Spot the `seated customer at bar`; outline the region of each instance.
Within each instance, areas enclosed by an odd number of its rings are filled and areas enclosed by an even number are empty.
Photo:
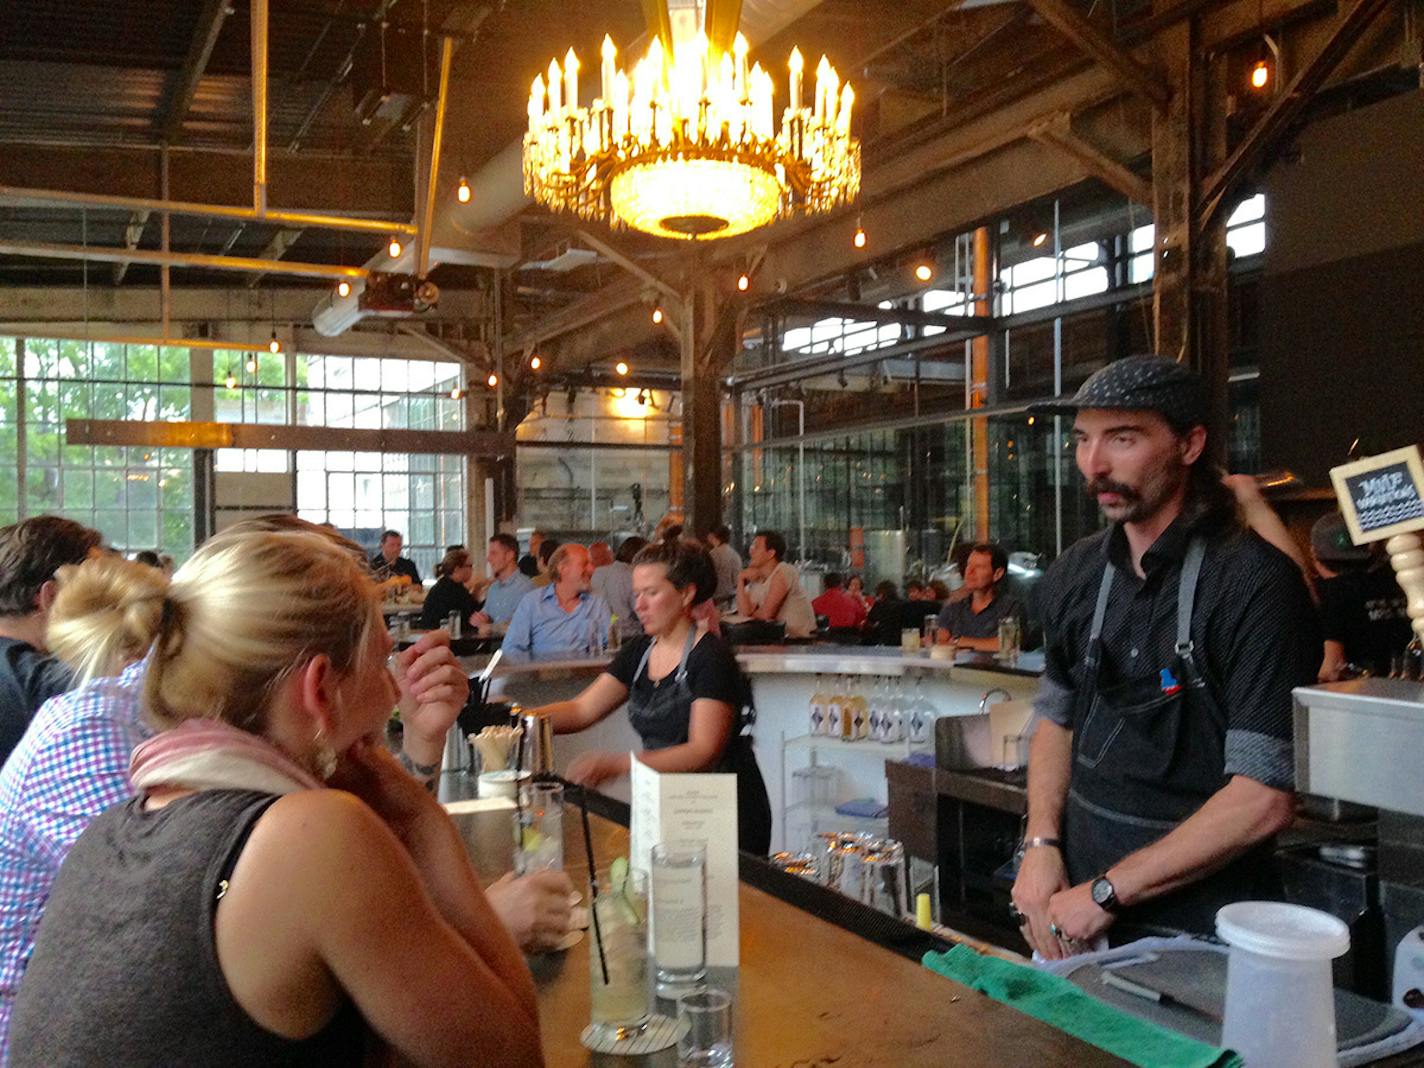
[[[467,626],[477,607],[477,603],[466,587],[473,571],[470,553],[462,548],[447,551],[437,569],[437,580],[423,603],[421,618],[421,629],[432,630],[443,627],[451,611],[458,613],[462,627]]]
[[[359,562],[327,537],[307,532],[263,532],[216,538],[199,550],[160,597],[156,636],[144,683],[144,715],[163,731],[137,748],[131,768],[138,797],[104,812],[79,838],[60,869],[16,1005],[10,1035],[10,1065],[357,1064],[378,1040],[398,1057],[419,1064],[468,1064],[471,1049],[493,1064],[542,1065],[533,983],[517,949],[491,912],[458,833],[434,798],[374,741],[398,696],[375,587]],[[430,701],[454,703],[462,688],[446,682],[425,692]]]
[[[591,590],[606,600],[612,613],[621,639],[633,638],[642,633],[642,628],[637,619],[632,590],[632,560],[647,543],[646,539],[636,535],[630,535],[621,542],[615,556],[610,553],[611,560],[600,565],[595,557],[595,567],[591,580]]]
[[[964,573],[964,585],[969,595],[944,604],[937,616],[938,639],[941,643],[953,641],[963,648],[982,652],[999,653],[998,627],[1003,618],[1019,615],[1020,609],[1017,598],[1000,588],[1007,572],[1008,557],[1003,548],[995,543],[983,542],[974,545],[968,555]]]
[[[694,607],[710,599],[716,587],[716,570],[704,549],[694,543],[674,540],[647,545],[634,559],[634,586],[638,616],[646,633],[626,643],[606,671],[574,699],[531,710],[552,717],[555,733],[572,733],[589,728],[627,703],[629,719],[646,747],[639,759],[660,772],[726,772],[737,774],[740,848],[765,855],[770,845],[771,815],[765,787],[748,736],[742,733],[741,715],[750,690],[727,644],[693,624]],[[587,752],[574,759],[566,772],[569,780],[593,786],[629,773],[629,753]]]
[[[824,591],[811,602],[815,614],[826,618],[828,627],[835,629],[847,629],[859,627],[865,618],[866,611],[862,602],[849,595],[843,586],[843,576],[832,571],[824,576]]]
[[[48,654],[45,635],[48,615],[57,593],[55,574],[61,566],[80,563],[99,548],[101,534],[66,518],[44,514],[0,529],[0,763],[4,760],[19,741],[36,710],[51,697],[71,688],[70,671]]]
[[[607,644],[612,613],[603,598],[590,592],[592,565],[587,548],[571,543],[557,547],[551,556],[549,572],[556,580],[544,587],[532,590],[520,602],[510,623],[501,647],[506,657],[521,659],[570,655],[580,656],[603,651]]]
[[[0,867],[9,877],[0,881],[0,1064],[4,1062],[13,1003],[58,866],[86,825],[103,810],[134,796],[128,767],[131,751],[153,733],[140,716],[140,699],[146,655],[156,629],[167,577],[146,567],[108,556],[90,560],[77,569],[61,569],[61,589],[52,610],[48,639],[54,654],[76,671],[78,687],[45,704],[0,774]],[[434,790],[445,737],[468,689],[442,631],[425,635],[396,658],[403,729],[400,761],[417,780]],[[568,931],[570,885],[563,873],[543,872],[500,880],[487,889],[492,907],[523,948],[534,952],[551,947]],[[360,547],[287,514],[249,520],[224,532],[224,537],[260,530],[312,529],[364,560]],[[422,700],[427,690],[439,698],[444,686],[454,686],[453,700]]]
[[[492,576],[485,589],[485,598],[482,608],[471,619],[476,624],[508,624],[523,596],[533,588],[533,581],[520,570],[517,561],[518,543],[514,536],[506,533],[498,533],[490,538],[486,557]]]
[[[749,566],[743,570],[738,580],[737,607],[741,614],[756,620],[782,622],[787,637],[809,637],[815,629],[814,611],[801,583],[797,569],[785,561],[787,546],[784,536],[775,531],[764,531],[755,535],[749,550]]]

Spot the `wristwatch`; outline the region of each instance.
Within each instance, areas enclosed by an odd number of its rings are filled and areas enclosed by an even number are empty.
[[[1093,879],[1090,889],[1092,899],[1100,908],[1109,913],[1116,913],[1119,907],[1119,903],[1115,889],[1105,873]]]

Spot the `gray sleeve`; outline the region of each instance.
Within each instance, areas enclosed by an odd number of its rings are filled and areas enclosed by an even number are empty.
[[[1040,718],[1046,719],[1066,729],[1071,729],[1073,724],[1073,706],[1075,691],[1057,679],[1052,671],[1045,671],[1040,680],[1039,688],[1032,701],[1035,719]]]
[[[1225,745],[1225,772],[1227,776],[1241,775],[1252,779],[1266,786],[1281,790],[1294,790],[1294,741],[1255,731],[1232,728],[1227,731]]]

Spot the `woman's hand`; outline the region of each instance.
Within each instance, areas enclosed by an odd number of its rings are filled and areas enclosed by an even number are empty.
[[[469,694],[468,679],[451,650],[449,633],[442,629],[429,632],[394,658],[396,680],[399,689],[401,718],[404,729],[411,737],[408,741],[418,741],[425,753],[411,753],[419,763],[429,763],[429,753],[442,753],[447,734],[467,702]]]
[[[332,787],[348,791],[366,803],[401,840],[408,843],[412,829],[423,820],[433,816],[444,817],[443,811],[428,791],[407,773],[381,743],[370,739],[361,739],[339,757],[336,770],[327,783]]]
[[[585,786],[596,787],[604,782],[627,774],[629,770],[629,759],[627,754],[593,751],[579,755],[571,762],[565,777],[571,782]]]

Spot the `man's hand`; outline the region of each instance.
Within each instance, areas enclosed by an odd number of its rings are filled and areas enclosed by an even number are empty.
[[[493,622],[492,618],[485,611],[477,611],[471,615],[470,622],[476,626],[491,624]]]
[[[593,751],[579,755],[571,762],[565,777],[571,782],[585,786],[596,787],[605,782],[628,773],[628,754]]]
[[[1044,845],[1026,849],[1012,892],[1012,901],[1026,921],[1020,928],[1030,947],[1047,959],[1060,959],[1066,955],[1059,939],[1049,930],[1050,919],[1050,902],[1069,885],[1063,859],[1058,848]]]
[[[1055,924],[1064,939],[1088,946],[1111,926],[1115,917],[1100,907],[1092,898],[1091,882],[1086,882],[1054,894],[1049,903],[1048,912],[1051,922]]]
[[[442,752],[447,733],[466,704],[469,694],[468,679],[451,651],[449,633],[442,629],[429,632],[395,658],[396,678],[400,693],[401,720],[407,736],[407,747],[416,742],[421,752],[411,751],[411,756],[421,763],[428,763],[430,752]]]
[[[486,889],[487,899],[502,923],[522,949],[530,953],[554,948],[570,929],[573,888],[567,875],[561,871],[543,871],[516,878],[512,873],[507,874]]]

